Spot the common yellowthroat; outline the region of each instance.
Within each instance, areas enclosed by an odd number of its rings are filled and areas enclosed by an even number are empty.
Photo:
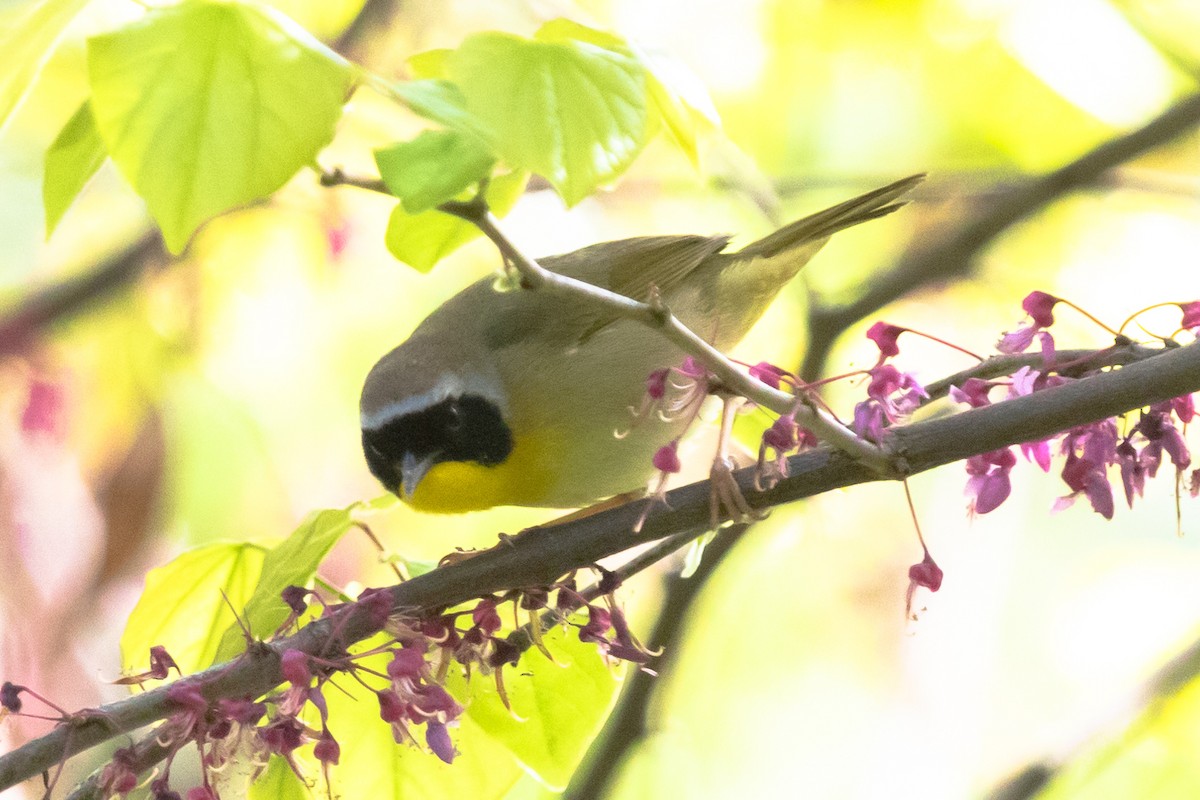
[[[490,277],[470,285],[433,312],[406,341],[379,360],[366,378],[360,405],[363,449],[372,474],[415,509],[438,512],[462,512],[502,505],[576,507],[645,485],[653,471],[654,451],[681,434],[685,421],[649,421],[619,440],[613,432],[630,426],[630,407],[639,406],[651,371],[680,364],[684,355],[657,332],[631,320],[612,317],[580,301],[536,291],[497,292]],[[602,243],[539,261],[546,268],[645,302],[655,287],[666,306],[686,325],[723,351],[738,343],[780,290],[837,231],[890,213],[905,204],[897,200],[924,178],[917,174],[792,223],[734,253],[723,252],[730,237],[687,235],[642,237]]]

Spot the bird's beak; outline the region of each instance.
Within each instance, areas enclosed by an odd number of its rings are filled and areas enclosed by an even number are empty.
[[[405,453],[400,465],[401,481],[400,487],[403,499],[411,499],[419,484],[429,471],[437,462],[441,452],[435,451],[420,458],[409,452]]]

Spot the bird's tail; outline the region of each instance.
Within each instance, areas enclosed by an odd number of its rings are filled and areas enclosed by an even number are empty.
[[[884,216],[904,206],[907,202],[898,199],[924,180],[925,174],[921,173],[897,181],[796,221],[749,245],[736,254],[740,257],[769,258],[802,244],[822,240],[841,230],[869,220]]]

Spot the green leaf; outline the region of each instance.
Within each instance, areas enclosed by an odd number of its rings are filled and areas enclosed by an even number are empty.
[[[305,783],[298,778],[284,758],[273,755],[270,759],[266,771],[249,786],[246,796],[249,800],[311,800],[313,793]]]
[[[386,94],[390,95],[408,107],[415,113],[449,128],[473,135],[485,142],[490,142],[493,136],[484,123],[467,109],[466,101],[459,88],[451,81],[440,79],[427,79],[401,82],[374,81],[373,86]]]
[[[450,58],[450,73],[465,98],[467,110],[482,121],[494,137],[490,144],[506,163],[547,177],[570,206],[622,173],[645,144],[648,134],[647,86],[644,69],[628,52],[610,49],[583,41],[536,41],[496,32],[471,35]]]
[[[673,139],[695,165],[699,163],[697,140],[700,131],[720,129],[719,115],[703,83],[679,61],[665,56],[634,50],[647,70],[649,93],[655,109]]]
[[[547,42],[564,42],[581,41],[612,50],[624,50],[628,48],[628,44],[624,38],[612,33],[583,25],[568,18],[561,17],[545,22],[534,34],[534,39]]]
[[[553,789],[563,789],[602,726],[615,700],[619,681],[595,644],[580,641],[574,628],[566,631],[560,627],[546,633],[545,644],[558,663],[552,663],[537,649],[526,650],[516,667],[505,667],[504,680],[512,711],[504,707],[492,679],[476,674],[467,685],[455,671],[446,686],[467,708],[466,714],[495,740],[503,745],[526,767]]]
[[[417,214],[451,199],[488,176],[495,161],[494,156],[477,139],[455,131],[425,131],[412,141],[399,143],[374,153],[382,179],[391,193],[400,199],[405,211],[411,214]]]
[[[5,32],[0,38],[0,53],[4,54],[4,69],[0,70],[0,130],[2,130],[34,82],[52,52],[55,42],[77,13],[87,4],[88,0],[42,0],[36,3],[17,20],[15,12],[7,11],[0,15],[0,26]]]
[[[224,632],[235,620],[230,604],[235,608],[240,607],[251,595],[263,563],[264,549],[258,545],[243,543],[219,543],[201,547],[184,553],[166,565],[152,570],[147,574],[144,592],[129,617],[120,644],[122,668],[128,672],[140,672],[146,668],[149,649],[156,645],[163,645],[185,673],[194,672],[211,664]]]
[[[480,235],[478,229],[469,223],[439,211],[431,210],[414,215],[409,214],[398,204],[391,214],[385,236],[385,242],[388,249],[397,259],[421,272],[428,272],[442,259],[464,244]],[[501,216],[510,211],[522,193],[528,176],[523,171],[496,176],[487,187],[486,199],[493,212]]]
[[[268,551],[262,564],[261,575],[252,595],[242,610],[242,620],[256,638],[265,638],[271,634],[286,620],[290,610],[281,597],[282,591],[290,585],[305,586],[313,578],[320,563],[342,536],[353,524],[349,510],[323,510],[311,513],[292,534],[280,544]],[[213,661],[219,662],[233,658],[245,648],[242,628],[235,622],[225,629]],[[242,605],[236,602],[233,607],[241,609]]]
[[[1200,679],[1194,678],[1167,695],[1159,695],[1124,729],[1086,746],[1058,769],[1047,787],[1035,796],[1041,800],[1100,800],[1128,797],[1192,797],[1200,783],[1200,764],[1194,756],[1200,744]]]
[[[405,62],[416,79],[446,79],[448,74],[448,57],[454,51],[444,48],[440,48],[418,53],[409,57]]]
[[[52,143],[46,155],[43,184],[43,198],[45,213],[47,238],[51,234],[75,198],[102,164],[107,156],[107,151],[97,131],[89,102],[84,102],[66,124]]]
[[[281,14],[263,6],[186,0],[178,5],[154,7],[138,21],[115,32],[89,39],[88,56],[93,108],[98,129],[116,165],[145,200],[173,253],[181,251],[197,227],[212,216],[272,194],[330,142],[353,76],[346,63]]]
[[[654,109],[673,139],[694,164],[698,165],[697,137],[700,130],[720,128],[719,116],[704,84],[681,62],[669,56],[643,50],[629,44],[621,37],[585,26],[565,18],[558,18],[545,23],[534,35],[536,39],[546,41],[583,41],[613,50],[627,49],[640,61],[646,72],[649,95]]]
[[[522,777],[522,770],[506,749],[491,738],[468,716],[461,717],[458,724],[449,728],[459,754],[452,764],[445,764],[429,752],[396,743],[388,725],[380,720],[377,696],[356,681],[342,677],[333,679],[339,688],[329,688],[324,694],[329,710],[330,730],[342,749],[339,767],[332,772],[334,795],[347,798],[376,798],[380,800],[407,800],[411,798],[469,798],[473,800],[501,800]],[[363,666],[384,672],[388,658],[371,657]],[[424,744],[424,726],[414,726],[410,729],[420,743]],[[379,682],[364,672],[362,677],[369,682]]]

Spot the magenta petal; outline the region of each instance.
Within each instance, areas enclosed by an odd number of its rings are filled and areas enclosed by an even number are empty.
[[[336,740],[326,731],[314,746],[313,755],[322,763],[333,765],[337,765],[340,759],[340,747]]]
[[[1094,510],[1106,519],[1111,520],[1114,514],[1114,500],[1111,485],[1105,476],[1099,472],[1091,472],[1085,479],[1085,487],[1084,492],[1087,496]]]
[[[914,585],[929,589],[932,592],[937,592],[942,584],[944,573],[927,553],[922,562],[912,565],[909,570],[909,579]]]
[[[1196,413],[1194,399],[1194,395],[1189,394],[1174,398],[1170,401],[1170,405],[1175,414],[1181,422],[1186,423],[1190,422],[1195,417]]]
[[[1011,482],[1007,471],[997,470],[983,477],[975,502],[975,511],[979,514],[986,514],[1000,506],[1007,498],[1011,491]]]
[[[426,742],[432,752],[445,763],[450,764],[454,761],[455,751],[451,738],[445,725],[435,720],[430,720],[426,726]]]
[[[673,474],[678,473],[681,469],[681,463],[677,452],[678,442],[673,442],[660,448],[654,455],[652,461],[654,467],[660,471]]]
[[[749,375],[754,378],[775,389],[779,389],[782,379],[789,374],[781,368],[764,361],[757,364],[749,368]]]
[[[1167,424],[1163,426],[1162,447],[1171,457],[1172,463],[1180,470],[1187,468],[1191,464],[1190,454],[1186,443],[1181,433],[1172,425]]]
[[[1183,318],[1181,323],[1181,327],[1187,329],[1192,329],[1200,327],[1200,301],[1191,301],[1193,302],[1181,303],[1179,305],[1183,313]]]
[[[973,377],[964,382],[962,387],[951,386],[949,392],[951,399],[957,402],[966,403],[973,407],[983,407],[990,404],[989,394],[992,384],[982,379]]]
[[[1049,472],[1051,464],[1050,459],[1050,450],[1048,442],[1045,441],[1026,442],[1020,445],[1021,450],[1026,459],[1037,464],[1040,469],[1044,472]]]
[[[1047,368],[1051,367],[1054,363],[1056,355],[1055,342],[1053,336],[1047,331],[1041,331],[1038,335],[1043,363]]]
[[[867,332],[867,338],[875,342],[879,348],[882,356],[886,358],[895,356],[899,354],[898,337],[905,329],[879,320]]]
[[[1034,291],[1025,297],[1022,303],[1022,307],[1039,327],[1048,327],[1054,324],[1053,309],[1054,305],[1059,302],[1059,298],[1041,291]]]
[[[997,345],[997,350],[1002,353],[1013,354],[1024,352],[1031,344],[1038,329],[1034,325],[1004,334]]]

